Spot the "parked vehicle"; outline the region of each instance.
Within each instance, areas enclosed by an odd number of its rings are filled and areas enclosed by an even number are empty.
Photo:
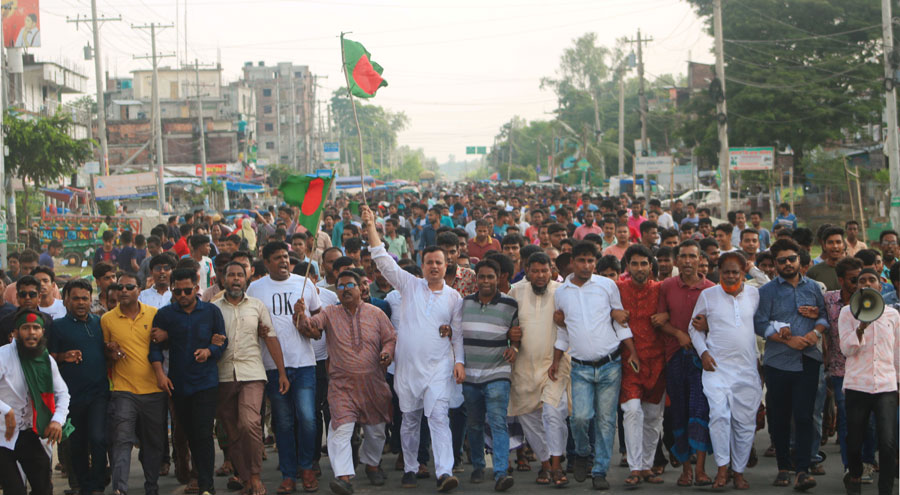
[[[57,215],[42,214],[37,227],[40,236],[38,249],[42,249],[52,240],[56,239],[63,242],[62,258],[67,261],[69,265],[79,265],[84,260],[89,260],[94,251],[102,244],[102,240],[96,234],[105,217],[101,216]],[[129,230],[135,233],[141,233],[142,218],[128,218],[120,216],[111,217],[108,225],[111,230],[120,232]]]

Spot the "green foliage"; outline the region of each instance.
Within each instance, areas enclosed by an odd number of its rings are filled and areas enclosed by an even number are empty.
[[[399,158],[399,166],[396,172],[392,175],[391,179],[402,179],[412,181],[419,181],[421,172],[428,171],[438,172],[438,166],[436,161],[427,157],[421,148],[413,150],[406,146],[403,146],[398,149]]]
[[[290,175],[295,172],[291,167],[285,164],[273,164],[265,168],[267,175],[267,181],[270,187],[274,188],[278,188],[285,179]]]
[[[116,208],[113,200],[98,200],[97,203],[98,209],[101,216],[111,216],[116,215]]]
[[[364,170],[369,171],[380,158],[382,148],[386,159],[391,150],[397,147],[397,134],[408,126],[409,120],[403,112],[392,112],[374,104],[365,104],[357,99],[356,104],[360,127],[362,132],[364,151]],[[351,168],[351,174],[359,173],[359,155],[358,134],[351,104],[345,88],[339,88],[333,93],[331,103],[338,132],[341,137],[342,152],[347,154]]]

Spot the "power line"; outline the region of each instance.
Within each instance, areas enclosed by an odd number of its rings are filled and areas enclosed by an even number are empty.
[[[879,27],[880,27],[880,24],[876,24],[860,28],[836,33],[828,34],[820,34],[804,37],[780,39],[766,40],[727,39],[724,39],[725,42],[734,43],[763,44],[790,43],[800,41],[805,41],[819,39],[826,39],[864,31]]]

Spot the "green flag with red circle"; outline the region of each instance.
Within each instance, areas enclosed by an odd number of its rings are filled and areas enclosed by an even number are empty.
[[[286,204],[300,207],[300,214],[296,221],[310,232],[316,232],[323,211],[333,178],[329,177],[318,177],[303,175],[289,175],[281,184],[279,189],[282,193]]]
[[[347,39],[342,36],[343,63],[350,86],[351,95],[361,98],[373,98],[379,88],[388,85],[387,81],[381,77],[383,69],[379,64],[371,60],[371,55],[362,44]]]

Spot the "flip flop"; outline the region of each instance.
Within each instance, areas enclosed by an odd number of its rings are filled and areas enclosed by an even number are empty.
[[[682,487],[691,487],[693,483],[693,474],[690,472],[685,472],[683,471],[681,475],[677,481],[677,486]]]
[[[631,474],[625,478],[624,483],[626,488],[635,488],[641,484],[642,480],[640,476],[635,474]]]
[[[696,478],[694,482],[694,486],[702,487],[703,486],[709,486],[713,484],[713,480],[707,475],[703,474],[707,477],[703,478]]]
[[[551,472],[551,477],[554,487],[559,488],[564,487],[568,485],[569,481],[565,473],[562,469],[559,469]]]
[[[537,479],[536,480],[536,484],[541,485],[547,485],[551,484],[550,473],[542,468],[538,473]]]

